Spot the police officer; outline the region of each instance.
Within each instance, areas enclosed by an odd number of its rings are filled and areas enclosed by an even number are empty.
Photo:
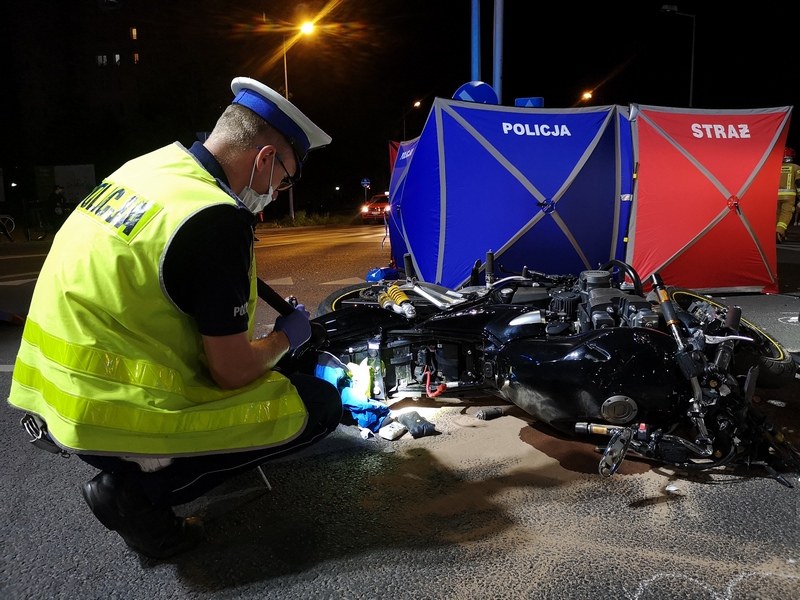
[[[785,241],[788,224],[792,222],[792,218],[797,200],[797,181],[800,176],[800,167],[794,163],[795,155],[794,149],[785,146],[779,186],[778,195],[776,237],[777,242],[781,243]]]
[[[323,380],[300,374],[284,375],[272,369],[283,355],[308,341],[311,332],[307,313],[301,304],[290,315],[279,317],[269,336],[253,339],[257,286],[254,246],[254,214],[297,181],[309,151],[328,145],[332,139],[280,94],[253,79],[238,77],[232,81],[233,101],[222,114],[207,141],[187,148],[176,142],[128,162],[103,181],[66,219],[44,264],[33,295],[13,375],[9,404],[25,413],[23,422],[37,445],[62,453],[74,453],[101,472],[82,487],[84,498],[98,520],[140,554],[161,559],[188,549],[203,537],[201,522],[177,517],[172,507],[195,499],[228,478],[276,456],[309,446],[335,429],[341,418],[341,401],[335,388]]]

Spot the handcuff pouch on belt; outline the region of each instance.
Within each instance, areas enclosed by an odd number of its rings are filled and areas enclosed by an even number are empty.
[[[61,455],[66,458],[71,455],[54,443],[48,434],[46,423],[34,415],[29,414],[25,414],[20,421],[25,430],[31,437],[30,443],[39,448],[48,452]]]

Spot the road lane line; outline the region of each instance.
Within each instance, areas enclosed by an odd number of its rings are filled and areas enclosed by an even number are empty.
[[[341,286],[363,283],[367,283],[365,279],[361,278],[351,277],[352,278],[343,279],[334,281],[322,282],[318,285],[329,286],[337,285]]]
[[[23,254],[17,255],[12,254],[8,255],[0,256],[0,260],[13,260],[23,258],[30,258],[47,257],[47,252],[42,254],[22,255]]]

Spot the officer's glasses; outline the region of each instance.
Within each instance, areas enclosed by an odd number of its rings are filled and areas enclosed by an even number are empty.
[[[275,156],[278,162],[283,169],[285,173],[285,177],[283,177],[276,189],[276,191],[284,191],[289,189],[294,186],[296,182],[300,179],[300,173],[299,162],[297,172],[295,176],[291,176],[277,153],[276,152]]]

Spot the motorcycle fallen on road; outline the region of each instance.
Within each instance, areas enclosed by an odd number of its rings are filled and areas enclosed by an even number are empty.
[[[404,279],[352,285],[331,293],[319,306],[314,320],[312,341],[278,367],[312,371],[319,351],[329,352],[345,364],[371,359],[376,365],[372,398],[386,402],[401,398],[476,399],[491,396],[517,406],[539,422],[570,436],[593,436],[606,442],[597,470],[603,476],[612,476],[628,454],[687,472],[756,467],[788,487],[793,487],[786,473],[800,473],[800,452],[753,405],[755,387],[783,387],[795,380],[797,366],[792,356],[769,334],[742,316],[740,307],[730,306],[697,291],[665,285],[657,272],[644,284],[632,266],[615,259],[598,269],[571,275],[551,275],[529,270],[497,277],[491,251],[482,266],[477,260],[469,284],[454,290],[418,280],[407,256]]]

